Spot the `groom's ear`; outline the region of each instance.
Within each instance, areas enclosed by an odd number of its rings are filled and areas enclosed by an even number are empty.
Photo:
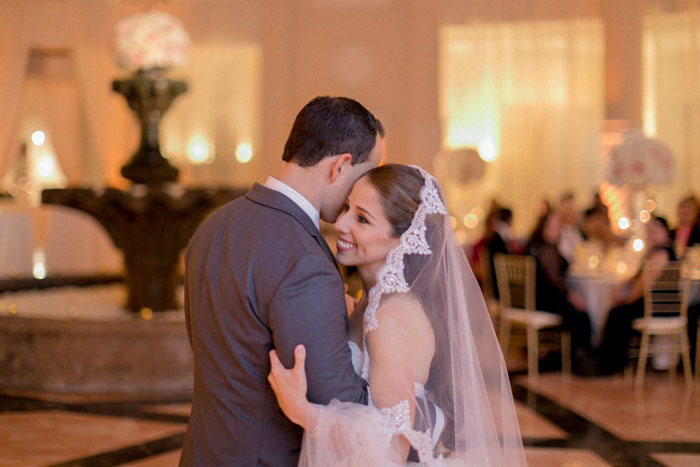
[[[350,153],[344,153],[337,156],[335,160],[332,164],[330,168],[330,179],[331,183],[335,182],[338,178],[350,169],[352,160],[352,157]]]

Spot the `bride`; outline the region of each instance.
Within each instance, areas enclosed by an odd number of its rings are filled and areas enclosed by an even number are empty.
[[[306,399],[305,348],[299,345],[295,350],[295,366],[289,371],[282,366],[274,350],[270,352],[271,366],[269,381],[286,416],[305,429],[299,466],[400,466],[413,463],[423,465],[508,466],[526,465],[506,368],[478,285],[460,248],[455,243],[447,212],[436,180],[420,168],[391,164],[373,169],[356,182],[334,227],[338,230],[337,261],[345,266],[356,266],[363,281],[364,295],[349,318],[349,336],[355,369],[369,384],[369,405],[333,401],[327,406],[312,404]]]

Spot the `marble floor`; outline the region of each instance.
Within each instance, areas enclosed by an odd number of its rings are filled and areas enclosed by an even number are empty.
[[[540,467],[658,466],[681,467],[700,466],[700,386],[687,391],[681,377],[671,381],[665,373],[649,373],[642,390],[635,392],[633,380],[622,376],[593,378],[563,377],[559,372],[542,373],[537,382],[530,382],[525,375],[513,376],[512,384],[529,465]],[[137,400],[114,396],[83,396],[14,392],[0,390],[0,466],[108,466],[125,465],[151,467],[177,465],[190,407],[189,401]]]

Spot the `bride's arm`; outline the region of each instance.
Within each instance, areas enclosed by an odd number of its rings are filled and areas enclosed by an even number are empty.
[[[367,334],[367,348],[371,357],[369,374],[370,386],[370,391],[374,405],[380,408],[391,408],[404,401],[408,401],[411,426],[413,425],[416,403],[413,383],[415,379],[413,369],[413,354],[415,343],[413,337],[415,330],[411,327],[412,322],[407,317],[406,309],[401,306],[401,301],[389,302],[383,304],[377,311],[377,320],[380,326]],[[401,436],[393,439],[394,448],[401,453],[401,458],[404,462],[408,457],[408,452],[411,446],[407,439]]]
[[[376,316],[380,326],[367,334],[367,343],[370,356],[370,372],[369,376],[371,397],[375,406],[381,408],[392,408],[404,401],[408,402],[410,418],[409,430],[414,425],[416,405],[414,383],[416,379],[416,373],[423,373],[427,376],[433,351],[432,332],[420,305],[416,301],[403,299],[387,300],[378,308]],[[395,448],[400,451],[403,461],[407,460],[410,444],[404,437],[394,437]]]

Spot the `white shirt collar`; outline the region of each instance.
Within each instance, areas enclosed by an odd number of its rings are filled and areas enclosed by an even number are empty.
[[[264,184],[264,186],[280,193],[286,196],[302,209],[309,217],[317,228],[319,228],[319,224],[320,214],[310,202],[302,195],[288,185],[273,177],[269,176]]]

